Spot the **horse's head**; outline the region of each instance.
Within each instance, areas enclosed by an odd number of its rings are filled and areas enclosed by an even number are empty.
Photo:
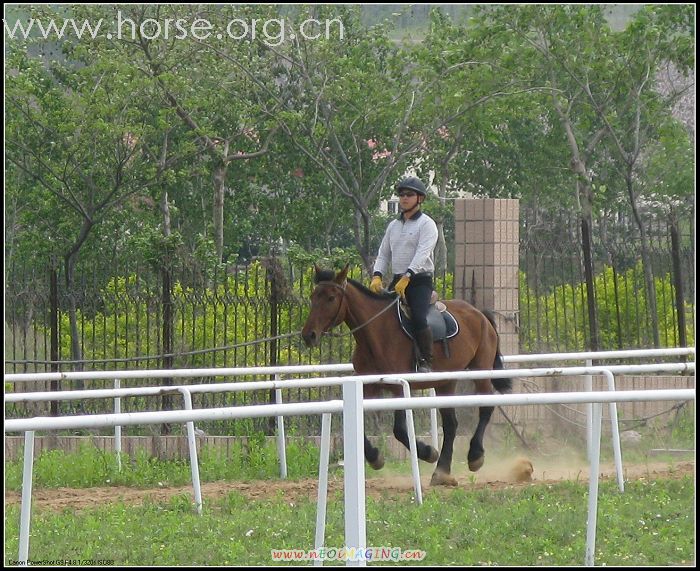
[[[302,330],[302,337],[308,347],[318,346],[322,334],[345,320],[345,289],[347,282],[348,265],[338,273],[322,270],[316,264],[314,281],[317,284],[311,295],[311,310]]]

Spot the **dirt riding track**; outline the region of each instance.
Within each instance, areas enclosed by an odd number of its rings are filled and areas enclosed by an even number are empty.
[[[119,502],[131,505],[141,504],[147,499],[153,502],[167,502],[172,496],[193,494],[191,486],[169,488],[141,489],[122,487],[108,487],[79,489],[61,488],[35,489],[33,495],[33,508],[55,510],[87,508],[110,502]],[[541,460],[533,460],[534,470],[531,482],[517,482],[512,469],[518,463],[511,459],[500,464],[492,462],[475,475],[457,468],[454,472],[461,489],[477,489],[482,488],[497,489],[557,482],[564,480],[588,482],[588,470],[586,466],[569,463],[567,467]],[[292,481],[215,482],[202,484],[202,495],[205,502],[221,498],[232,492],[237,492],[253,500],[281,497],[288,499],[317,499],[317,479]],[[669,478],[678,478],[695,473],[695,461],[680,461],[671,465],[667,462],[654,462],[624,466],[625,480]],[[385,474],[367,471],[367,494],[372,497],[411,495],[413,487],[410,476]],[[332,497],[338,491],[342,496],[343,486],[342,472],[337,471],[329,479],[329,493]],[[422,471],[423,495],[442,492],[453,488],[433,488],[429,487],[430,471]],[[19,504],[21,499],[20,492],[5,491],[5,505]],[[606,464],[601,467],[604,479],[615,479],[614,466]]]

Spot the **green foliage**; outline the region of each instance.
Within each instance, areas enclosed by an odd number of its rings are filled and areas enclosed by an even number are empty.
[[[316,264],[320,267],[326,269],[334,268],[342,269],[347,263],[354,267],[362,263],[360,257],[355,248],[347,248],[335,247],[330,252],[317,248],[309,251],[296,244],[291,244],[287,251],[287,256],[294,267],[308,268]]]
[[[186,285],[178,281],[173,284],[172,298],[174,315],[173,329],[175,366],[202,367],[263,366],[270,363],[266,340],[270,337],[271,286],[266,268],[259,262],[254,262],[245,273],[225,276],[206,285]],[[98,360],[161,354],[162,318],[159,284],[148,285],[133,275],[111,279],[101,291],[99,311],[78,310],[79,333],[85,358]],[[547,350],[585,350],[589,333],[585,284],[561,284],[537,296],[525,274],[520,272],[520,336],[522,353]],[[641,262],[621,273],[607,266],[594,278],[601,350],[650,345],[652,341]],[[278,335],[301,331],[306,314],[304,310],[313,285],[313,265],[338,270],[351,263],[349,276],[363,282],[363,270],[355,253],[337,248],[326,254],[320,251],[311,252],[292,246],[287,254],[291,263],[303,269],[295,271],[295,283],[284,286],[277,307]],[[660,336],[664,346],[677,346],[679,342],[675,309],[675,290],[669,273],[654,280]],[[278,362],[291,364],[349,360],[353,343],[349,335],[334,340],[333,358],[323,349],[309,350],[294,341],[280,344]],[[70,331],[67,314],[63,311],[60,315],[60,355],[70,355]],[[434,286],[442,299],[453,298],[453,275],[449,274],[436,276]],[[693,344],[693,304],[686,301],[687,340]],[[215,348],[228,349],[194,354],[189,352]],[[154,367],[156,363],[143,361],[135,367]],[[39,325],[41,332],[48,336],[46,325]]]
[[[589,336],[586,283],[563,285],[552,287],[550,292],[539,296],[532,290],[524,273],[520,271],[520,348],[523,353],[561,350],[576,351],[587,350],[586,341]],[[623,273],[617,273],[608,265],[594,279],[599,326],[600,350],[609,350],[641,346],[651,346],[654,342],[648,317],[648,311],[642,267],[639,261],[636,266],[628,269]],[[675,291],[670,274],[654,279],[661,341],[664,347],[674,347],[678,345],[677,321],[675,314]],[[693,304],[686,302],[686,316],[688,343],[693,345]]]
[[[266,341],[270,336],[271,287],[265,267],[257,260],[244,273],[226,276],[207,285],[186,285],[179,281],[173,283],[172,293],[175,366],[208,367],[262,366],[270,364]],[[93,311],[77,309],[78,334],[83,344],[83,353],[86,358],[95,360],[160,355],[162,334],[162,301],[159,284],[146,285],[140,277],[132,275],[112,278],[99,292],[100,310]],[[311,290],[299,294],[288,291],[277,304],[278,335],[301,331],[306,313],[299,311]],[[308,362],[308,351],[297,343],[285,343],[279,362],[296,363]],[[59,318],[59,355],[70,355],[71,340],[68,313],[61,312]],[[313,282],[313,264],[306,264],[299,279],[309,287]],[[334,264],[339,267],[352,258],[347,251],[334,250]],[[229,350],[189,355],[190,351],[223,347]],[[343,353],[348,360],[352,339],[348,337],[339,344],[345,347]],[[138,368],[154,368],[154,361],[129,365]],[[361,267],[355,266],[350,275],[361,279]],[[49,331],[46,325],[40,325],[40,330],[47,336]],[[306,257],[298,255],[295,261],[307,261]]]
[[[318,260],[335,267],[361,263],[369,270],[384,221],[376,206],[391,193],[391,182],[412,167],[447,199],[464,190],[479,196],[515,196],[544,209],[554,204],[598,218],[610,207],[629,210],[642,200],[659,214],[692,208],[694,154],[686,131],[670,114],[680,94],[661,94],[655,81],[667,60],[683,75],[694,66],[694,6],[646,6],[637,10],[625,29],[612,29],[603,5],[531,5],[470,8],[467,25],[447,15],[448,9],[421,9],[429,28],[419,41],[394,41],[411,8],[396,14],[353,6],[231,5],[213,8],[206,16],[219,30],[235,18],[258,21],[283,15],[296,25],[309,16],[342,20],[344,35],[285,43],[270,50],[259,41],[233,42],[212,36],[208,42],[154,38],[138,42],[114,42],[103,36],[50,43],[36,37],[7,44],[8,148],[8,255],[43,269],[47,259],[81,259],[86,266],[110,253],[118,259],[145,259],[158,270],[193,260],[210,282],[205,290],[183,282],[175,286],[177,351],[245,343],[268,336],[269,313],[263,275],[259,275],[239,293],[239,280],[213,284],[221,257],[232,262],[288,247],[288,259],[306,269]],[[79,311],[77,327],[88,359],[159,352],[162,308],[149,302],[124,303],[138,286],[129,282],[108,290],[104,308]],[[622,296],[630,310],[618,321],[606,271],[598,297],[602,345],[648,342],[646,312],[658,296],[663,307],[657,310],[663,343],[674,344],[672,291],[663,278],[653,299],[636,284],[623,280]],[[528,339],[567,348],[585,346],[585,294],[579,286],[565,286],[534,304],[526,289],[523,316]],[[34,5],[12,16],[54,18],[59,26],[69,18],[114,21],[118,15],[138,21],[168,17],[191,21],[200,15],[196,6],[140,7]],[[283,304],[280,310],[281,332],[299,329],[302,317]],[[450,231],[451,213],[443,204],[430,200],[425,208]],[[232,362],[261,363],[266,351],[238,351]],[[211,208],[223,215],[223,245],[212,234]],[[172,233],[166,238],[159,204],[167,195]],[[244,306],[232,326],[228,321],[226,302],[234,300]],[[236,160],[260,148],[268,133],[277,133],[256,160]],[[66,318],[62,316],[61,354],[70,355]],[[213,202],[211,189],[218,174],[226,198]],[[207,365],[230,364],[231,354],[221,353]],[[619,175],[626,166],[630,185],[627,189]],[[290,348],[288,357],[295,363],[301,352]],[[533,319],[533,305],[546,311]],[[354,254],[343,245],[354,241]]]

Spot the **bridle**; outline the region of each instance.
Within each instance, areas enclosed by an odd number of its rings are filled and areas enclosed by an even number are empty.
[[[340,313],[346,293],[347,281],[346,279],[341,285],[333,281],[321,281],[317,283],[317,287],[321,285],[328,285],[341,290],[342,296],[338,308],[335,315],[330,322],[326,330],[321,334],[336,337],[341,337],[354,334],[357,331],[366,326],[394,306],[401,298],[397,295],[391,303],[360,325],[352,329],[348,333],[338,334],[334,334],[329,331],[340,324],[336,322]]]
[[[317,287],[322,285],[325,286],[331,286],[340,290],[342,295],[336,313],[329,323],[324,329],[323,335],[327,333],[326,332],[340,324],[337,320],[342,308],[345,297],[346,292],[347,280],[344,280],[343,285],[341,285],[333,281],[321,281],[317,283]]]

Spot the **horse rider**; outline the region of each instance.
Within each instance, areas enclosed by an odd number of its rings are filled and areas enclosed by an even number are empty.
[[[375,263],[370,288],[374,294],[382,291],[382,279],[390,263],[393,273],[393,278],[388,289],[393,289],[410,306],[416,341],[419,349],[417,372],[432,372],[433,344],[432,332],[427,323],[427,318],[433,287],[434,257],[433,251],[438,239],[438,231],[435,221],[420,209],[427,195],[426,187],[422,181],[410,175],[397,183],[396,190],[399,197],[400,216],[389,223],[379,249]]]

